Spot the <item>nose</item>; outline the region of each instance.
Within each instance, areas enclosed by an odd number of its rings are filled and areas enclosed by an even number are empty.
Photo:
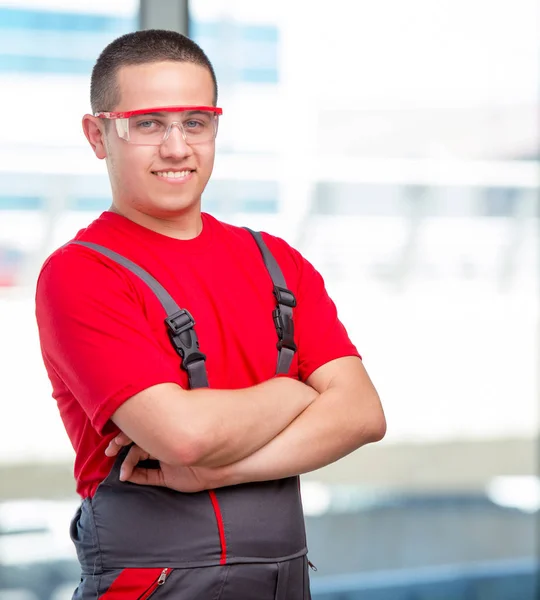
[[[180,123],[171,123],[167,132],[165,138],[160,147],[160,152],[163,157],[182,158],[192,154],[192,149],[185,141],[183,129]]]

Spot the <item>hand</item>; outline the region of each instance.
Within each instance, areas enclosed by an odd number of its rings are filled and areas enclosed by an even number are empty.
[[[155,460],[152,456],[137,445],[133,445],[122,464],[120,472],[120,480],[140,485],[150,485],[164,487],[186,493],[193,493],[222,486],[219,475],[223,468],[197,467],[187,467],[170,466],[160,461],[160,469],[152,469],[142,468],[137,466],[140,461],[150,459]],[[133,443],[129,437],[121,432],[109,444],[105,451],[106,455],[112,457],[117,455],[123,447]]]

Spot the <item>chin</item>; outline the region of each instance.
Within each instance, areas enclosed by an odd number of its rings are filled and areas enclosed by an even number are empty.
[[[153,201],[147,208],[148,209],[147,214],[157,217],[170,217],[179,214],[200,210],[200,199],[195,199],[161,198]]]

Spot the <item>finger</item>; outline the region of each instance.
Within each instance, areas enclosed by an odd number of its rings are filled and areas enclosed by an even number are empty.
[[[120,451],[122,447],[123,446],[117,445],[113,438],[109,443],[106,449],[105,450],[105,455],[109,457],[113,457],[117,455]]]
[[[113,457],[117,455],[123,447],[128,445],[132,443],[132,439],[122,432],[121,432],[110,441],[105,451],[105,455],[109,457]]]
[[[120,446],[124,446],[128,445],[132,443],[132,439],[128,437],[125,433],[121,432],[114,438],[115,443]]]
[[[137,446],[133,446],[129,451],[121,466],[120,473],[120,480],[124,481],[128,480],[133,472],[139,461],[148,459],[149,454]]]
[[[140,485],[146,485],[159,486],[163,487],[165,485],[162,473],[160,469],[153,469],[135,468],[127,480],[132,483]]]

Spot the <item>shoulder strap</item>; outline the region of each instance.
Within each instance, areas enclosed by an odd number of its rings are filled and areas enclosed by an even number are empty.
[[[80,245],[96,251],[128,269],[146,283],[158,298],[167,315],[165,321],[170,339],[175,349],[182,359],[182,368],[187,371],[190,389],[208,387],[208,379],[205,364],[206,356],[199,351],[199,342],[194,328],[195,322],[191,314],[186,309],[181,309],[162,285],[151,275],[135,263],[121,255],[101,245],[89,242],[73,241],[69,243]]]
[[[290,368],[295,353],[297,349],[294,340],[293,308],[296,306],[296,299],[293,293],[288,289],[283,273],[276,260],[264,241],[260,232],[256,232],[246,227],[245,228],[253,237],[262,255],[264,263],[268,271],[274,285],[273,293],[276,299],[276,307],[273,312],[273,318],[278,338],[277,349],[278,347],[278,361],[276,374],[287,374]]]

